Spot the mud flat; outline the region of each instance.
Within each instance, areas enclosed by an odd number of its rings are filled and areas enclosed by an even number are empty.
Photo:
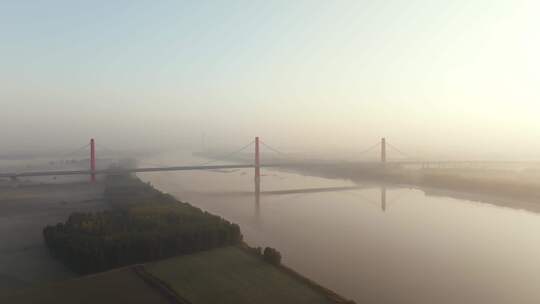
[[[40,182],[27,181],[23,183],[6,181],[0,182],[0,290],[28,287],[37,284],[51,282],[76,277],[76,275],[67,269],[62,263],[51,256],[43,241],[42,230],[46,225],[64,221],[73,211],[96,211],[108,208],[103,199],[103,184],[99,183],[92,184],[87,182],[72,180],[65,183],[58,183],[44,184]]]

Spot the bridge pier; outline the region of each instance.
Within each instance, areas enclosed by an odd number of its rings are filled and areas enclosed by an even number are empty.
[[[255,173],[254,179],[255,183],[255,191],[257,198],[260,194],[260,158],[259,141],[259,137],[255,137],[255,159],[254,163]]]
[[[383,164],[386,163],[386,139],[383,137],[381,140],[381,161]]]
[[[382,186],[380,190],[381,194],[381,209],[384,213],[386,210],[386,186]]]

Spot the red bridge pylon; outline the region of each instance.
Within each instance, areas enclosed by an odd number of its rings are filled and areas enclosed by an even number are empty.
[[[91,138],[90,141],[90,163],[91,177],[91,181],[93,184],[96,180],[95,173],[96,167],[95,142],[93,138]]]

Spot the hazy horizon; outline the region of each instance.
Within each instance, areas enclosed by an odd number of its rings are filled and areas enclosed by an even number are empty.
[[[540,144],[530,135],[540,131],[539,109],[540,39],[536,33],[540,4],[535,1],[476,1],[221,1],[196,3],[178,1],[142,2],[128,1],[75,3],[70,1],[0,1],[0,38],[2,42],[0,61],[1,100],[0,129],[2,152],[82,146],[91,136],[108,147],[119,149],[144,149],[198,148],[204,140],[209,147],[222,148],[241,146],[257,136],[285,151],[321,154],[353,155],[384,137],[410,155],[434,158],[509,159],[540,159]]]

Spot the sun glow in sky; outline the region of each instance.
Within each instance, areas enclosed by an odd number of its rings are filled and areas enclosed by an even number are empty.
[[[540,158],[540,119],[540,36],[539,5],[537,1],[394,1],[94,1],[83,3],[68,1],[0,1],[0,136],[6,149],[76,145],[93,135],[110,146],[160,146],[197,145],[203,132],[215,145],[243,143],[257,134],[286,150],[355,153],[384,136],[412,154],[454,158]]]

